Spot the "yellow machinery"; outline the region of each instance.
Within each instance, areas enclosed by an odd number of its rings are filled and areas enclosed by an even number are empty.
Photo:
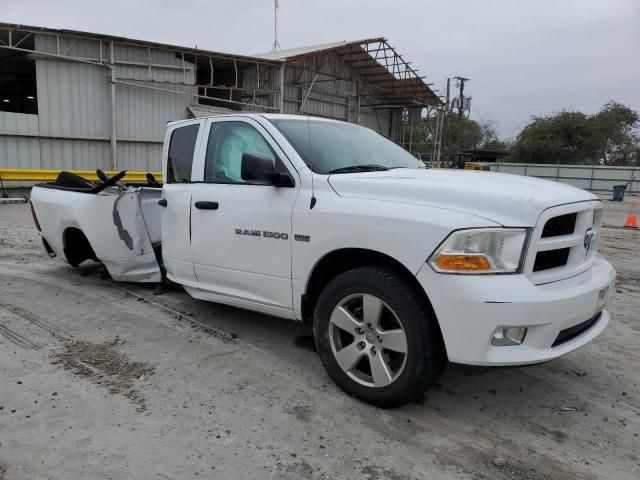
[[[462,169],[473,170],[488,171],[489,167],[484,163],[471,161],[473,156],[469,153],[457,153],[450,156],[451,160],[449,161],[441,162],[433,167],[436,168],[447,168]]]

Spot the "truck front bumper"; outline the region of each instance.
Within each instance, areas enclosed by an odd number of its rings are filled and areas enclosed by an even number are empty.
[[[590,269],[574,277],[541,285],[534,285],[526,275],[458,275],[438,274],[425,264],[417,274],[417,278],[429,297],[440,325],[448,356],[451,362],[474,365],[519,365],[543,362],[556,358],[584,345],[599,335],[606,327],[609,321],[609,313],[602,308],[613,292],[615,280],[615,270],[603,257],[598,256]],[[527,329],[522,344],[498,346],[491,343],[496,329],[507,327],[523,327]]]

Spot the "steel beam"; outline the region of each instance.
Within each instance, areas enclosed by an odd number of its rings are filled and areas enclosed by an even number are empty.
[[[38,181],[49,182],[54,181],[62,170],[48,169],[22,169],[0,168],[0,177],[3,182],[10,181]],[[138,182],[146,181],[146,176],[147,172],[136,172],[128,171],[125,177],[125,181]],[[95,170],[65,170],[78,175],[88,180],[99,180]],[[152,172],[156,179],[162,180],[162,172]],[[119,171],[106,171],[105,173],[110,176],[116,175]]]
[[[111,162],[113,170],[117,170],[117,129],[116,96],[115,58],[114,47],[113,41],[110,41],[110,72],[111,116],[111,139],[110,143],[111,147]]]
[[[278,111],[282,114],[284,113],[284,94],[285,70],[285,66],[284,64],[280,67],[279,78],[279,87],[280,91]]]

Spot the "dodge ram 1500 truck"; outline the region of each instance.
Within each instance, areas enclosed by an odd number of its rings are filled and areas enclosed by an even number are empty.
[[[64,171],[54,183],[34,186],[30,200],[45,251],[75,266],[86,260],[102,261],[115,281],[159,282],[166,276],[196,298],[231,305],[312,324],[318,353],[331,378],[347,393],[381,407],[399,406],[421,395],[440,376],[447,362],[476,365],[520,365],[547,361],[574,350],[600,335],[610,320],[605,305],[614,287],[615,270],[597,251],[602,221],[602,203],[589,192],[558,183],[499,173],[427,169],[405,150],[368,128],[336,121],[285,115],[240,114],[171,122],[167,129],[162,158],[163,185],[150,176],[146,185],[121,182],[125,173],[93,183]]]

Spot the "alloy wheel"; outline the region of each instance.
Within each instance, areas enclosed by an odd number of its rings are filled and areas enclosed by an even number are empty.
[[[333,355],[340,368],[352,379],[365,386],[378,388],[388,386],[398,378],[404,369],[407,356],[407,337],[401,322],[393,310],[384,302],[376,296],[368,294],[353,294],[342,299],[333,310],[329,322],[329,338]]]

